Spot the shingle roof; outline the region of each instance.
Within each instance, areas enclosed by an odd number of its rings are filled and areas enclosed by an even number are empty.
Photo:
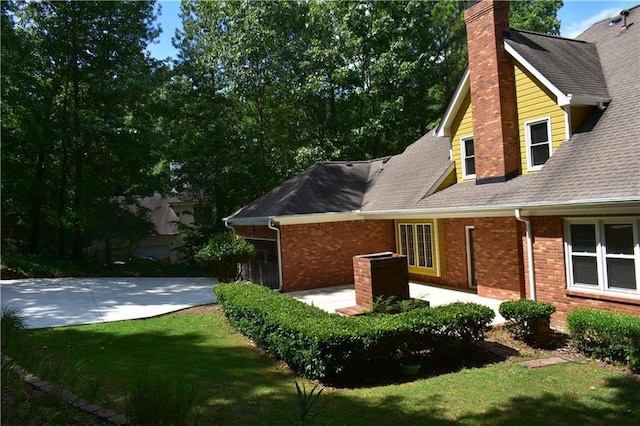
[[[316,164],[238,211],[231,217],[240,218],[278,216],[336,212],[346,212],[359,209],[366,189],[371,162],[328,162]]]
[[[401,208],[411,208],[417,202],[426,196],[447,170],[452,162],[449,158],[449,142],[445,139],[436,137],[433,132],[429,132],[410,146],[401,154],[390,158],[386,163],[381,165],[373,179],[371,180],[362,205],[362,211],[390,210]]]
[[[470,182],[458,183],[431,195],[430,190],[445,176],[451,165],[449,138],[437,137],[431,132],[408,147],[403,153],[384,160],[356,163],[350,166],[345,163],[324,163],[314,166],[238,212],[233,217],[257,217],[360,210],[368,213],[422,209],[426,211],[547,206],[624,201],[637,202],[640,211],[640,57],[640,6],[631,9],[627,21],[630,30],[622,34],[619,27],[610,27],[608,19],[597,23],[580,36],[579,41],[514,30],[509,31],[507,42],[559,89],[568,94],[608,97],[612,99],[603,112],[594,106],[592,114],[570,139],[562,143],[539,172],[514,178],[506,182],[480,185]]]
[[[503,35],[505,43],[509,45],[558,89],[565,95],[582,95],[607,98],[609,95],[595,44],[526,31],[510,30]]]

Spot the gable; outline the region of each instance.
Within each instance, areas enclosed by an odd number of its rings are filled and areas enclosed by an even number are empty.
[[[528,165],[529,154],[527,146],[527,124],[540,120],[549,120],[552,141],[551,146],[552,154],[559,147],[561,143],[569,137],[566,124],[567,116],[564,109],[557,105],[557,98],[548,88],[543,85],[527,70],[517,62],[514,67],[517,105],[518,125],[518,132],[520,144],[521,172],[525,174],[530,172]]]

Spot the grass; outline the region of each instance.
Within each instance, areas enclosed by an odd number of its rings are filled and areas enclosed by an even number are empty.
[[[300,401],[298,384],[312,390],[315,384],[296,378],[287,368],[257,349],[231,329],[221,313],[215,309],[197,314],[174,314],[150,319],[72,327],[32,330],[28,332],[29,343],[35,348],[31,360],[47,359],[59,364],[70,365],[82,363],[85,380],[102,383],[95,402],[124,413],[126,390],[133,388],[140,373],[149,374],[165,382],[186,383],[193,386],[195,406],[202,424],[302,424],[296,406]],[[314,407],[313,423],[322,425],[409,424],[453,425],[457,424],[536,425],[597,425],[602,424],[631,425],[640,424],[640,380],[637,376],[587,360],[532,369],[520,365],[521,358],[515,357],[508,361],[429,377],[424,375],[410,381],[399,379],[382,384],[345,388],[325,388]]]

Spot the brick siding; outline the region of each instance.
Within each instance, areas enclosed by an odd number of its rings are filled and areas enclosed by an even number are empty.
[[[474,219],[475,224],[477,280],[478,288],[478,295],[505,300],[521,299],[524,295],[524,287],[522,247],[521,233],[523,228],[522,224],[512,217],[498,217],[494,218],[480,218]]]
[[[532,217],[532,226],[534,237],[533,247],[535,268],[536,298],[539,301],[552,303],[558,311],[552,316],[551,326],[563,330],[567,328],[565,324],[567,313],[576,308],[591,308],[630,313],[640,315],[640,300],[594,293],[585,293],[567,289],[564,243],[563,217],[558,216],[549,216],[545,217]],[[525,275],[528,298],[529,289],[527,264],[525,267]],[[524,251],[525,260],[527,255],[526,248],[526,241],[523,237]]]
[[[518,133],[515,93],[515,82],[513,61],[503,48],[502,32],[509,29],[508,20],[509,2],[481,1],[465,11],[465,22],[467,29],[471,98],[473,109],[473,125],[474,147],[477,180],[494,178],[499,179],[518,173],[520,168],[520,151]]]
[[[370,221],[353,221],[281,226],[281,242],[283,269],[283,291],[287,292],[294,291],[350,284],[354,283],[353,266],[353,256],[386,251],[395,251],[394,220],[372,220]]]

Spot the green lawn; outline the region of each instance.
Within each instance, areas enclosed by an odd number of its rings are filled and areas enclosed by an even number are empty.
[[[84,376],[101,384],[95,401],[119,412],[124,412],[124,394],[141,374],[146,373],[174,382],[185,381],[195,386],[203,424],[283,424],[297,421],[292,399],[296,395],[295,376],[283,366],[252,346],[232,330],[218,311],[201,314],[170,315],[144,320],[29,331],[30,339],[39,350],[33,353],[34,369],[42,358],[79,369]],[[576,362],[531,369],[521,366],[521,359],[513,358],[508,361],[493,365],[407,381],[399,380],[392,384],[353,388],[325,388],[318,403],[316,423],[325,425],[458,424],[589,425],[612,424],[617,426],[640,424],[640,379],[614,368],[605,368],[594,362]],[[306,382],[307,390],[314,385]]]

